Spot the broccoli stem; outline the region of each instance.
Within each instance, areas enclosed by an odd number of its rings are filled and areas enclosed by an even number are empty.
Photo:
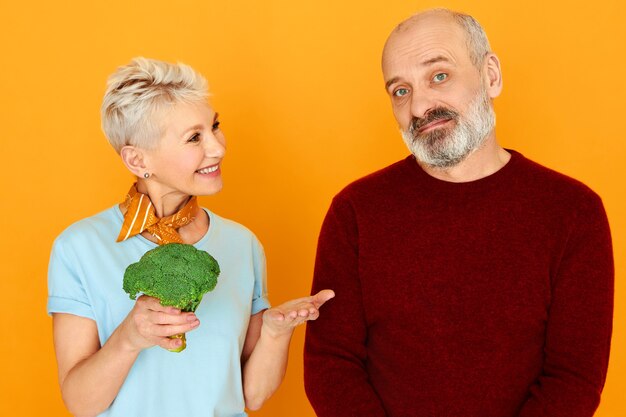
[[[186,337],[184,333],[180,334],[173,335],[168,337],[171,339],[179,339],[183,340],[181,346],[175,349],[167,349],[171,352],[179,353],[179,352],[183,351],[186,347]]]

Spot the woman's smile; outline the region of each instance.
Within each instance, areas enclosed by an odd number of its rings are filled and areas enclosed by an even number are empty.
[[[220,174],[221,172],[220,168],[220,164],[216,164],[216,165],[206,167],[196,170],[196,173],[203,175],[208,175],[215,176]]]

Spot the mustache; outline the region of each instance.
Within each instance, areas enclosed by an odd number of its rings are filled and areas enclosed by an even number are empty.
[[[459,117],[459,113],[453,110],[443,107],[436,107],[427,113],[424,118],[417,117],[413,117],[410,124],[409,129],[409,133],[413,134],[418,131],[423,127],[428,124],[434,121],[444,119],[451,119],[455,120]]]

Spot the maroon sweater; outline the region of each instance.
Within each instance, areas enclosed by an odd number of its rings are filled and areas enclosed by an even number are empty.
[[[582,183],[541,166],[512,151],[511,161],[492,176],[468,183],[443,182],[425,174],[412,156],[351,184],[334,198],[321,230],[312,292],[327,288],[334,289],[337,297],[325,305],[319,320],[308,324],[305,351],[305,388],[318,417],[376,416],[405,417],[591,417],[598,405],[607,370],[612,322],[613,294],[613,262],[609,227],[600,198]]]

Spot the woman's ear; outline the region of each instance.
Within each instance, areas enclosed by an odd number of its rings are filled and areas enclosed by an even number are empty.
[[[133,174],[138,177],[144,177],[144,175],[147,171],[144,152],[140,149],[130,145],[128,145],[123,147],[120,151],[120,155],[123,162],[129,170]]]
[[[491,99],[495,98],[500,95],[502,88],[502,74],[498,57],[494,53],[489,53],[486,57],[484,64],[483,71],[483,75],[487,93]]]

